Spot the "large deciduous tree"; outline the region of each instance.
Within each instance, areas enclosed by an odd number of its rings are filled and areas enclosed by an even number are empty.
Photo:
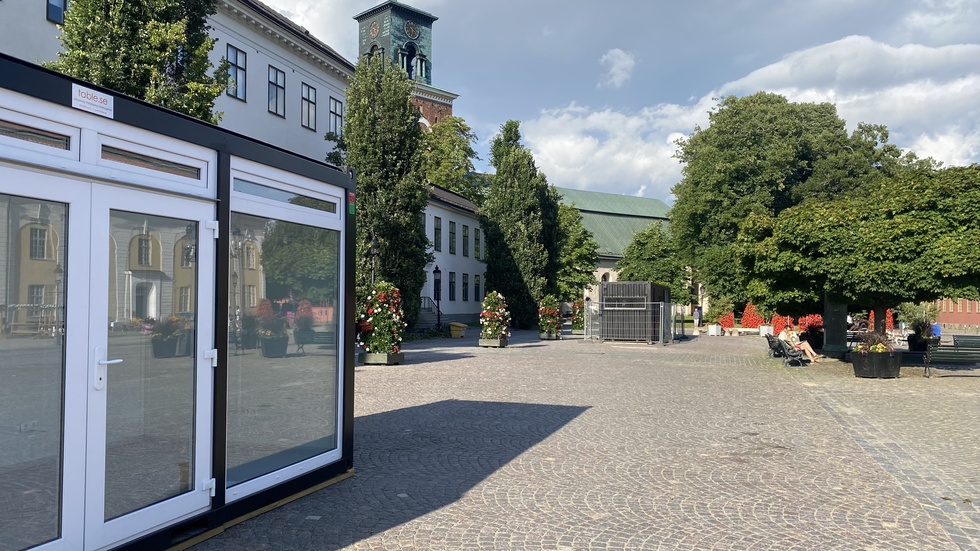
[[[214,100],[227,87],[225,63],[212,73],[208,56],[216,40],[208,36],[207,17],[216,11],[214,0],[143,0],[136,2],[121,0],[73,0],[66,14],[61,38],[63,50],[49,67],[66,74],[215,124],[222,115],[214,113]]]
[[[419,150],[422,138],[418,109],[411,103],[413,84],[407,74],[380,56],[360,59],[347,91],[347,108],[342,140],[330,133],[326,139],[337,142],[337,149],[326,160],[352,167],[357,173],[356,286],[360,304],[368,293],[372,278],[392,282],[406,299],[403,304],[406,321],[411,325],[418,320],[421,291],[426,279],[425,266],[432,259],[422,221],[428,196]],[[370,253],[377,249],[377,259]]]
[[[710,124],[706,129],[696,128],[691,136],[678,142],[677,158],[684,164],[682,180],[672,189],[676,200],[671,212],[671,226],[682,260],[696,269],[712,295],[742,301],[745,293],[734,276],[733,251],[740,224],[750,213],[775,215],[798,202],[798,189],[813,173],[818,162],[840,148],[848,140],[843,123],[832,104],[796,104],[779,95],[761,92],[747,97],[727,97],[709,114]]]
[[[659,223],[653,223],[644,230],[634,235],[631,242],[624,251],[623,258],[615,265],[621,281],[650,281],[669,288],[671,293],[671,302],[678,304],[690,304],[695,298],[691,288],[691,274],[677,253],[674,241],[665,227]]]
[[[595,271],[598,260],[598,246],[592,234],[583,225],[581,214],[573,205],[560,204],[558,216],[559,235],[558,256],[559,265],[556,277],[557,298],[562,301],[571,302],[582,297],[583,291],[592,287],[596,284]]]
[[[933,170],[927,163],[913,163],[900,170],[894,178],[882,178],[862,189],[862,194],[852,194],[836,200],[810,200],[775,215],[755,215],[747,221],[742,241],[742,268],[756,275],[747,291],[752,301],[785,312],[795,304],[816,303],[826,295],[839,302],[870,308],[875,313],[876,331],[884,332],[885,310],[902,302],[928,301],[951,296],[977,299],[980,276],[980,222],[976,215],[976,205],[980,204],[980,165]]]
[[[558,194],[535,165],[532,153],[520,143],[519,121],[507,121],[491,145],[491,164],[496,168],[481,211],[481,223],[486,234],[487,290],[498,290],[505,296],[511,309],[513,322],[519,326],[533,326],[537,319],[537,302],[547,294],[553,293],[555,276],[558,270]]]
[[[477,136],[461,117],[449,116],[432,125],[431,131],[424,134],[420,150],[422,158],[423,169],[428,182],[459,194],[479,205],[482,201],[483,191],[482,180],[475,176],[473,161],[479,158],[473,148]]]

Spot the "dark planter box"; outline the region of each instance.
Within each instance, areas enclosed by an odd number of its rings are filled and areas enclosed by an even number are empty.
[[[898,378],[900,374],[900,370],[902,362],[902,352],[896,351],[891,352],[870,352],[866,354],[856,353],[851,353],[851,360],[856,377],[873,378]]]
[[[803,341],[809,342],[812,348],[817,349],[823,349],[824,345],[824,332],[802,332],[799,338]]]
[[[284,336],[278,337],[261,338],[261,343],[262,353],[263,357],[272,358],[278,358],[285,357],[288,346],[289,339],[288,334]]]
[[[256,333],[252,332],[242,333],[241,340],[242,348],[248,350],[257,348],[258,344],[258,337]]]
[[[177,350],[178,340],[177,338],[167,339],[151,339],[152,353],[155,358],[171,358],[175,357]]]

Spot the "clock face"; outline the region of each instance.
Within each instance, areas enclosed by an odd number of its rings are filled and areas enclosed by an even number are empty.
[[[405,22],[405,31],[409,38],[413,39],[413,40],[418,38],[420,34],[420,30],[417,24],[413,21],[410,20]]]
[[[376,38],[380,31],[380,26],[378,21],[372,21],[369,28],[369,33],[372,38]]]

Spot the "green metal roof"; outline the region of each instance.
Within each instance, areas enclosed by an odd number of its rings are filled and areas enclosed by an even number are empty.
[[[634,234],[643,231],[653,222],[666,223],[669,207],[660,200],[638,197],[563,188],[556,188],[562,198],[560,202],[575,206],[581,213],[584,227],[591,232],[598,245],[598,254],[602,257],[622,258],[623,252],[631,242]]]

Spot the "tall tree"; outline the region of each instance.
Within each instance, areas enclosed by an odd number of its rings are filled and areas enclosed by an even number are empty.
[[[559,230],[558,259],[559,265],[556,277],[557,296],[561,301],[570,302],[582,297],[583,291],[596,285],[595,272],[598,260],[598,246],[592,234],[583,225],[581,214],[574,206],[561,204],[559,208],[558,221]]]
[[[672,302],[679,304],[691,304],[695,299],[695,295],[692,291],[691,273],[681,260],[675,248],[675,242],[670,236],[665,226],[659,223],[652,223],[644,230],[634,235],[631,242],[624,251],[623,256],[616,266],[621,281],[650,281],[669,288]]]
[[[226,67],[224,63],[212,73],[208,56],[216,40],[208,36],[207,17],[216,11],[214,0],[143,0],[136,2],[121,0],[73,0],[66,14],[61,40],[64,47],[57,60],[47,66],[69,75],[215,124],[222,115],[214,113],[214,100],[226,87]]]
[[[537,169],[532,154],[520,142],[519,121],[507,121],[491,145],[491,163],[497,171],[493,176],[481,213],[481,222],[486,236],[487,278],[487,290],[496,290],[504,294],[511,309],[513,322],[519,326],[533,326],[537,319],[537,302],[554,289],[558,263],[556,258],[558,237],[558,194],[548,184],[544,174]]]
[[[449,116],[432,125],[431,131],[424,134],[421,150],[423,169],[428,182],[462,195],[477,204],[482,202],[483,191],[482,180],[475,177],[473,161],[479,158],[473,147],[477,139],[476,135],[461,117]]]
[[[347,91],[347,111],[341,140],[331,133],[325,139],[337,142],[337,148],[326,160],[352,167],[357,171],[356,284],[359,299],[366,297],[373,278],[392,282],[404,297],[419,297],[426,279],[425,266],[431,260],[424,228],[420,221],[424,215],[428,197],[419,151],[422,138],[418,109],[411,103],[413,84],[406,73],[381,56],[360,59]],[[418,320],[420,300],[406,299],[403,304],[406,321],[411,325]],[[377,249],[377,259],[369,251]]]
[[[980,247],[980,223],[976,216],[976,205],[980,204],[980,165],[933,170],[920,163],[912,163],[893,178],[882,179],[858,193],[832,201],[810,200],[776,215],[755,215],[747,221],[743,238],[742,269],[756,274],[748,293],[753,301],[784,312],[795,304],[820,301],[825,293],[839,302],[874,310],[877,332],[884,332],[885,310],[902,302],[922,302],[950,296],[973,298],[980,296]]]
[[[733,276],[733,248],[741,221],[751,213],[777,214],[799,201],[793,192],[813,174],[818,161],[839,150],[847,138],[843,122],[832,104],[795,104],[778,95],[762,92],[742,98],[726,97],[709,116],[710,126],[704,129],[696,128],[691,136],[678,142],[677,158],[684,164],[682,180],[672,190],[677,198],[671,212],[671,225],[678,249],[685,262],[696,269],[714,298],[723,296],[736,301],[744,300],[744,291]]]

